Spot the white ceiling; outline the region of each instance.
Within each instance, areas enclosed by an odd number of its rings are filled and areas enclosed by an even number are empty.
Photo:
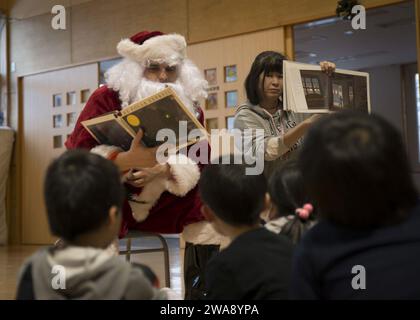
[[[340,68],[355,70],[378,66],[416,62],[416,34],[414,1],[408,1],[401,4],[367,10],[366,15],[366,30],[353,30],[350,21],[345,21],[338,18],[333,18],[321,20],[314,22],[294,26],[295,48],[295,57],[296,61],[307,63],[317,63],[324,60],[333,61]]]

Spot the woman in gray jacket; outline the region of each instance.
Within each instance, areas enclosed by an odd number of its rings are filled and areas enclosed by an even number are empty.
[[[264,154],[264,173],[268,178],[277,166],[278,168],[284,160],[295,157],[296,151],[302,142],[302,138],[310,126],[320,115],[316,115],[310,116],[283,110],[282,96],[283,90],[283,62],[286,58],[282,54],[272,51],[264,51],[255,58],[245,82],[245,87],[248,100],[245,104],[240,105],[235,115],[234,128],[242,130],[247,129],[264,129],[264,137],[260,139],[255,134],[247,141],[251,141],[251,145],[246,144],[247,139],[244,138],[245,143],[245,148],[252,148],[253,156],[260,152]],[[320,62],[321,69],[330,74],[335,70],[335,64],[328,62]],[[243,131],[245,136],[250,132]]]

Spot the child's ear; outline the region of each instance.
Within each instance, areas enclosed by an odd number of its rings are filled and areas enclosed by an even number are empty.
[[[109,210],[108,217],[109,215],[109,225],[111,226],[115,224],[119,223],[120,216],[119,213],[118,208],[116,206],[112,206]]]
[[[268,192],[265,194],[264,205],[264,211],[266,210],[270,210],[273,204],[271,200],[271,198]]]
[[[276,207],[274,203],[271,199],[271,197],[268,192],[265,194],[264,211],[267,212],[267,216],[268,220],[271,220],[275,218],[276,214]]]
[[[204,203],[201,207],[201,212],[207,221],[212,222],[214,219],[214,215],[213,211],[206,205]]]

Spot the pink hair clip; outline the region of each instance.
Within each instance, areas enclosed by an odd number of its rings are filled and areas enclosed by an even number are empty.
[[[313,209],[313,208],[312,204],[308,203],[301,208],[297,208],[295,211],[295,212],[301,219],[306,220],[309,218],[311,213],[312,213]]]

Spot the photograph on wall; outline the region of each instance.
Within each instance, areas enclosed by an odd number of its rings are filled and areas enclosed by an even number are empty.
[[[229,66],[225,66],[225,82],[233,82],[237,81],[237,69],[236,65],[231,65]]]
[[[213,69],[208,69],[204,70],[205,79],[207,80],[209,86],[213,86],[217,85],[217,72],[216,68],[211,68]]]
[[[217,93],[209,93],[207,99],[206,97],[205,106],[206,110],[213,110],[217,109],[218,105],[218,98]]]
[[[227,108],[233,108],[238,106],[238,95],[236,90],[234,91],[228,91],[225,93],[226,105]]]

